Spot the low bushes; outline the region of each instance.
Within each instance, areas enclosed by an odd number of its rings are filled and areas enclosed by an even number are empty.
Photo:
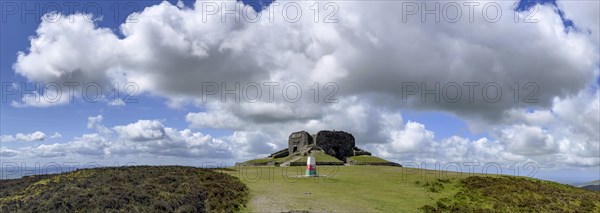
[[[459,181],[460,190],[452,197],[439,199],[434,205],[426,205],[421,209],[427,212],[600,212],[600,193],[552,182],[527,178],[503,176],[499,177],[491,177],[471,176]],[[434,192],[440,188],[431,184],[427,187],[432,187]]]
[[[248,201],[248,188],[237,178],[214,170],[176,166],[137,166],[135,167],[124,167],[85,169],[61,174],[33,176],[14,180],[0,180],[0,212],[68,211],[89,212],[112,212],[117,211],[132,212],[225,212],[240,211]]]

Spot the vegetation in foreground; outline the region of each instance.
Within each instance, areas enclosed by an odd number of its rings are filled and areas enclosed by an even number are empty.
[[[411,212],[419,211],[432,212],[600,212],[600,193],[552,182],[529,178],[493,175],[459,173],[388,166],[374,166],[353,165],[349,166],[317,166],[317,172],[323,177],[311,178],[301,177],[306,168],[300,166],[282,167],[265,167],[247,166],[235,167],[236,171],[227,172],[237,177],[249,187],[252,197],[249,203],[249,210],[256,212],[281,212],[298,211],[321,212]]]
[[[248,196],[248,188],[236,178],[218,171],[190,167],[172,166],[137,166],[135,167],[124,167],[84,169],[61,174],[30,176],[12,180],[0,180],[0,212],[37,212],[41,211],[70,212],[162,212],[229,212],[242,210],[247,202]]]
[[[600,193],[552,182],[528,178],[492,175],[484,176],[462,173],[447,172],[388,166],[353,166],[321,166],[317,168],[320,177],[302,177],[305,168],[301,166],[281,167],[267,167],[247,166],[215,170],[173,166],[149,167],[150,166],[89,169],[60,174],[33,176],[20,179],[0,181],[0,212],[70,211],[83,212],[231,212],[241,211],[272,212],[304,211],[317,212],[413,212],[418,210],[429,212],[600,212]]]
[[[421,209],[427,212],[600,212],[600,193],[553,182],[521,177],[502,176],[498,177],[490,177],[472,176],[460,180],[459,185],[460,190],[454,196],[440,199],[433,205],[426,205]]]
[[[248,210],[255,212],[282,212],[297,211],[320,212],[415,212],[421,207],[428,204],[434,204],[436,200],[453,195],[456,191],[450,186],[439,192],[433,193],[418,185],[413,183],[417,180],[433,180],[439,172],[392,166],[375,166],[351,165],[349,166],[317,166],[317,171],[320,177],[312,178],[301,177],[305,172],[305,166],[275,167],[241,166],[228,173],[237,177],[249,187],[252,197],[248,205]],[[459,177],[461,173],[450,173],[444,173],[444,177],[455,178]]]

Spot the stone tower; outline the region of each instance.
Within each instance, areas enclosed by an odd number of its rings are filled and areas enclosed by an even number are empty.
[[[312,137],[308,132],[304,131],[298,131],[300,132],[296,132],[292,133],[289,137],[288,144],[288,153],[295,153],[301,150],[307,146],[314,143]]]

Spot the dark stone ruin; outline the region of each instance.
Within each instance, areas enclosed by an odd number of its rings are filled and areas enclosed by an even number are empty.
[[[288,148],[281,150],[270,155],[270,157],[276,158],[285,157],[291,155],[297,155],[306,156],[313,150],[321,151],[336,158],[345,162],[347,157],[363,155],[370,155],[372,154],[355,146],[355,138],[349,133],[342,131],[330,131],[324,130],[312,135],[305,131],[294,132],[289,136],[288,143]]]

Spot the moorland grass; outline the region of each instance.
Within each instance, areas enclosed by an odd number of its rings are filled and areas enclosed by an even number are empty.
[[[273,167],[242,166],[218,169],[204,169],[175,166],[147,166],[87,169],[61,174],[32,176],[19,179],[0,181],[0,212],[36,212],[40,211],[73,212],[236,212],[240,211],[267,212],[307,211],[314,212],[413,212],[417,211],[434,212],[600,212],[600,193],[548,181],[519,177],[460,173],[388,166],[352,166],[317,166],[319,177],[303,177],[305,168],[301,166]]]
[[[459,183],[459,191],[451,197],[443,198],[439,200],[433,205],[426,205],[421,209],[427,212],[600,212],[600,192],[596,192],[554,182],[522,177],[503,176],[495,177],[486,177],[474,176],[461,179]]]
[[[137,166],[135,167],[121,167],[86,169],[60,174],[32,176],[11,180],[0,180],[0,212],[104,212],[229,212],[243,210],[248,198],[248,188],[236,178],[219,171],[189,167],[175,166]]]

